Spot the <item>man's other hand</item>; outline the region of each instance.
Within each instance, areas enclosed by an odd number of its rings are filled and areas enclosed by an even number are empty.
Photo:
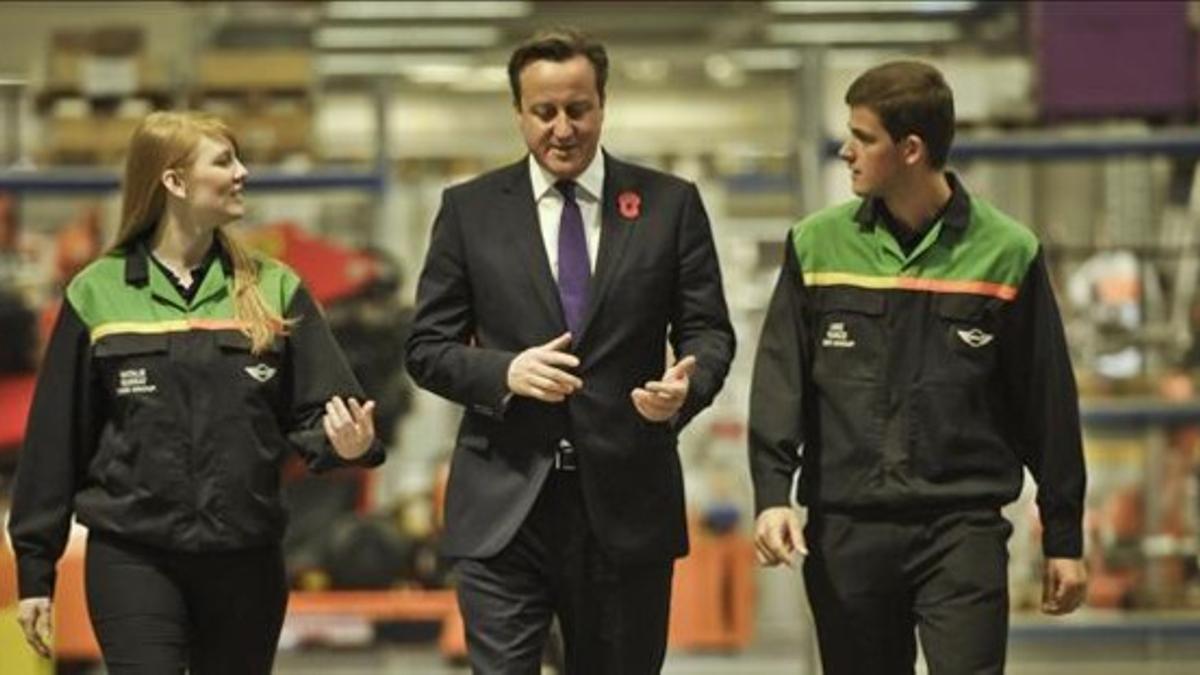
[[[572,337],[569,331],[544,344],[529,348],[517,355],[510,364],[507,375],[507,384],[513,394],[551,403],[561,402],[583,386],[582,380],[566,370],[578,367],[580,359],[564,350],[570,347]]]
[[[696,360],[694,356],[686,356],[667,370],[660,381],[647,381],[643,387],[636,388],[631,391],[631,399],[639,414],[645,419],[651,422],[666,422],[677,414],[686,400],[690,385],[690,376],[696,368]]]
[[[1048,558],[1045,562],[1043,585],[1042,612],[1052,615],[1064,615],[1072,612],[1081,605],[1086,596],[1087,584],[1087,572],[1082,560],[1066,558]]]
[[[758,562],[766,568],[784,564],[790,567],[794,564],[795,554],[807,555],[808,551],[798,513],[789,506],[766,508],[758,516],[755,528],[755,546]]]

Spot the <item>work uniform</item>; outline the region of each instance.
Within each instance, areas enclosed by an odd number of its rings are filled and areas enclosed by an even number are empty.
[[[983,200],[971,196],[950,173],[951,199],[924,236],[902,247],[889,227],[885,204],[879,199],[853,200],[802,219],[788,234],[784,265],[768,309],[755,366],[750,405],[750,456],[758,511],[796,501],[808,507],[806,578],[827,673],[912,673],[916,622],[927,659],[933,673],[1002,672],[1007,628],[1007,539],[1012,530],[998,510],[1020,494],[1025,466],[1037,481],[1044,554],[1049,557],[1079,558],[1085,480],[1075,383],[1041,248],[1033,234]]]
[[[89,610],[111,672],[182,672],[192,648],[191,673],[268,673],[286,602],[286,583],[279,546],[286,520],[279,493],[281,464],[294,449],[317,471],[343,464],[323,430],[324,404],[333,396],[364,398],[312,298],[292,271],[274,260],[259,260],[258,287],[267,306],[292,323],[263,353],[255,354],[235,319],[230,256],[217,243],[186,294],[150,254],[144,237],[92,263],[71,281],[42,366],[17,475],[9,529],[17,556],[21,598],[52,596],[56,563],[65,548],[72,514],[90,530],[87,570]],[[384,460],[378,443],[354,464],[375,466]]]

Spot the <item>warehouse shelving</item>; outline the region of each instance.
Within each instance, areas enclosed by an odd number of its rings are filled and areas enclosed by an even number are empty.
[[[1045,160],[1078,159],[1128,155],[1200,156],[1200,130],[1171,128],[1158,130],[1144,135],[1128,135],[1066,136],[1054,133],[1006,135],[1002,138],[967,137],[955,140],[951,154],[952,160]],[[837,158],[841,140],[828,139],[823,149],[826,159]]]
[[[252,170],[247,180],[248,188],[279,191],[322,189],[350,189],[376,193],[383,193],[387,187],[387,174],[380,166],[369,170],[341,168],[320,168],[302,172],[289,172],[277,170]],[[56,168],[41,170],[14,170],[0,171],[0,190],[25,193],[104,193],[117,191],[120,186],[120,176],[114,171],[98,169],[81,169]]]

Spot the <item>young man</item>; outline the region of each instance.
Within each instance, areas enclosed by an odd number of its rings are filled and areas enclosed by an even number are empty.
[[[750,457],[756,496],[756,547],[762,565],[790,564],[799,552],[827,673],[912,673],[917,629],[931,673],[1003,673],[1007,632],[1007,540],[1012,530],[999,508],[1019,496],[1025,465],[1036,479],[1046,561],[1043,611],[1058,615],[1075,610],[1085,595],[1081,526],[1085,485],[1075,382],[1042,251],[1032,232],[967,191],[954,175],[943,170],[955,127],[952,93],[937,70],[920,62],[892,62],[864,72],[847,91],[850,137],[840,151],[859,199],[814,213],[793,227],[787,240],[785,262],[768,310],[755,365],[750,405]],[[790,504],[793,497],[809,510],[805,531]]]
[[[538,34],[513,52],[508,66],[517,122],[530,154],[516,163],[446,190],[418,286],[416,314],[407,352],[408,369],[418,384],[466,407],[451,462],[442,551],[457,560],[458,594],[466,625],[469,658],[475,673],[536,674],[552,615],[561,619],[569,674],[658,673],[664,658],[673,561],[687,552],[683,488],[675,434],[717,394],[729,369],[735,345],[709,224],[696,187],[678,178],[623,162],[599,151],[608,63],[603,46],[572,30]],[[668,340],[679,361],[668,368],[664,358]]]

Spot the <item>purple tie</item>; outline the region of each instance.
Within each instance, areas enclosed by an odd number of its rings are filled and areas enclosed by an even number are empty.
[[[563,197],[564,203],[560,223],[558,243],[558,283],[560,299],[568,329],[578,338],[578,330],[582,323],[588,302],[588,290],[590,275],[590,265],[581,211],[575,197],[576,183],[564,180],[556,183],[555,187]]]

